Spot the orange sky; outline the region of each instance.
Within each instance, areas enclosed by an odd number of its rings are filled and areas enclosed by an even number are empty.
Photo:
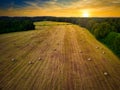
[[[101,1],[97,0],[67,0],[68,2],[69,3],[64,3],[57,0],[49,0],[43,3],[39,2],[39,0],[34,0],[36,1],[32,0],[34,1],[25,1],[26,5],[23,7],[17,7],[11,6],[7,8],[3,9],[4,8],[0,8],[0,16],[55,16],[72,17],[84,17],[84,14],[87,13],[89,17],[120,17],[120,0],[99,0]]]

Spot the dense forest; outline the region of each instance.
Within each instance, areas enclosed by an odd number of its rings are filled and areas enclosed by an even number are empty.
[[[18,18],[13,18],[5,17],[1,17],[0,20],[0,33],[5,33],[14,32],[23,31],[30,30],[34,30],[34,26],[32,21],[30,19]]]
[[[120,18],[82,18],[68,17],[70,18],[62,17],[0,17],[0,33],[16,32],[19,31],[34,30],[34,27],[33,22],[38,21],[54,21],[63,22],[67,22],[79,25],[79,26],[87,28],[95,37],[97,39],[104,44],[109,48],[117,55],[120,57]]]

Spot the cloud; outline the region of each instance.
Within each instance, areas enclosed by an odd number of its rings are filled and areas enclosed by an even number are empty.
[[[120,0],[36,0],[30,1],[32,0],[26,0],[28,1],[24,1],[24,5],[20,6],[18,5],[17,7],[15,4],[11,4],[9,8],[4,10],[2,9],[1,8],[0,13],[4,14],[5,16],[5,14],[14,15],[26,15],[37,16],[42,15],[42,16],[46,15],[53,16],[67,16],[65,15],[73,16],[71,15],[76,16],[81,15],[84,10],[91,12],[91,14],[95,15],[96,13],[100,13],[104,12],[104,14],[108,15],[111,13],[109,12],[114,12],[116,16],[117,15],[120,16],[117,12],[120,11]],[[17,13],[18,11],[19,9],[19,13]]]
[[[107,10],[105,11],[113,9],[119,10],[120,8],[120,1],[119,0],[115,2],[113,1],[115,0],[108,0],[110,1],[104,0],[100,1],[96,0],[84,0],[75,2],[74,1],[71,5],[70,4],[68,8],[72,8],[82,10],[87,10],[85,9],[89,10],[93,10],[98,11]]]
[[[114,7],[120,8],[120,0],[115,0],[117,1],[113,0],[108,0],[110,1],[106,0],[99,0],[101,1],[95,0],[36,0],[30,1],[32,0],[28,1],[30,0],[26,1],[23,2],[25,3],[24,7],[22,6],[23,7],[18,7],[22,9],[27,8],[29,9],[31,7],[35,9],[44,9],[49,10],[54,9],[52,10],[57,9],[64,9],[68,8],[72,9],[70,8],[77,9],[82,9],[80,10],[85,9],[90,9],[94,8],[99,9],[105,8]],[[14,9],[15,4],[12,3],[9,8],[11,8],[13,6]],[[15,8],[16,10],[16,7]]]

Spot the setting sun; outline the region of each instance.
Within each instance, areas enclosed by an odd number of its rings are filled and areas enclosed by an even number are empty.
[[[81,16],[85,17],[89,17],[89,13],[87,12],[83,12],[83,15]]]

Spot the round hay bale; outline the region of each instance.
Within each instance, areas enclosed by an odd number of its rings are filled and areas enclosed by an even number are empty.
[[[16,60],[13,58],[10,60],[13,62]]]
[[[39,61],[43,59],[39,57],[38,59]]]
[[[28,64],[35,64],[31,61],[29,61]]]
[[[109,74],[106,72],[104,72],[104,75],[107,76]]]
[[[99,47],[96,47],[97,50]]]
[[[105,54],[104,50],[102,53]]]
[[[91,61],[93,59],[89,58],[88,57],[88,61]]]

